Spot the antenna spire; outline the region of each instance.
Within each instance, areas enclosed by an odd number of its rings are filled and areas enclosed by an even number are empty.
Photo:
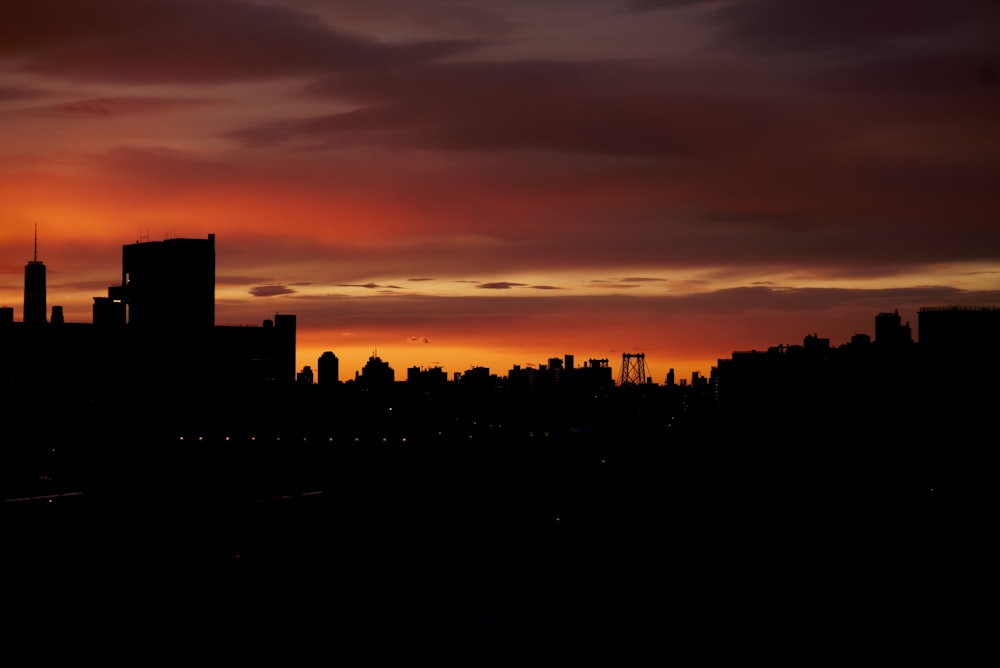
[[[37,222],[34,226],[34,261],[37,262],[37,252],[38,248],[37,235]]]

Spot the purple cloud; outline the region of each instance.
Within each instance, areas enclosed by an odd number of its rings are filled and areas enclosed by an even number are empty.
[[[139,83],[210,83],[300,76],[342,69],[372,69],[429,61],[476,48],[479,44],[464,40],[427,41],[396,46],[334,31],[313,15],[279,5],[233,0],[89,0],[84,6],[73,0],[52,0],[43,3],[25,2],[5,6],[4,21],[0,23],[0,58],[18,59],[22,71],[88,80]]]

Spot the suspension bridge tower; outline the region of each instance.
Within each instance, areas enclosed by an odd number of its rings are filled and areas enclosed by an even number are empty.
[[[622,353],[622,363],[619,381],[620,385],[634,384],[636,385],[645,384],[647,377],[645,365],[645,353]]]

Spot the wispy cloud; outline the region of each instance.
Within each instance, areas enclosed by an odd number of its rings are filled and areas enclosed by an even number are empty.
[[[87,117],[102,119],[108,118],[166,113],[220,103],[218,99],[178,97],[174,98],[162,97],[114,97],[78,99],[51,105],[20,108],[7,113],[11,115],[34,117],[69,118],[78,119]]]
[[[467,40],[433,40],[392,45],[331,29],[314,15],[278,5],[236,0],[145,0],[139,3],[128,0],[89,0],[85,9],[73,0],[54,0],[44,3],[16,3],[6,8],[0,32],[0,56],[17,56],[22,72],[42,73],[86,81],[137,83],[184,83],[205,84],[313,75],[337,69],[374,70],[439,59],[478,47],[478,42]]]
[[[281,285],[265,285],[263,286],[257,286],[250,289],[249,293],[256,297],[270,297],[282,295],[293,294],[297,291],[287,286]]]

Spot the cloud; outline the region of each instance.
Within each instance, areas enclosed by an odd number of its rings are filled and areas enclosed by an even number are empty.
[[[81,118],[85,117],[104,118],[144,115],[177,111],[221,102],[221,100],[201,98],[137,97],[113,97],[80,99],[52,105],[23,108],[8,113],[22,116],[45,116],[59,118]]]
[[[278,5],[236,0],[90,0],[84,4],[71,0],[53,0],[44,3],[24,2],[6,7],[0,29],[0,57],[19,61],[19,70],[89,81],[137,83],[211,83],[293,77],[341,69],[374,69],[437,59],[476,48],[478,43],[461,40],[428,41],[399,45],[385,44],[332,30],[316,16]]]
[[[806,2],[795,0],[737,0],[722,5],[710,14],[710,20],[718,20],[723,29],[718,42],[728,47],[744,48],[759,52],[806,52],[872,48],[919,37],[980,33],[980,26],[987,26],[986,33],[997,37],[997,20],[1000,16],[1000,4],[986,0],[908,0],[904,5],[894,0],[849,0]]]
[[[430,343],[429,339],[425,336],[412,336],[408,337],[407,341],[413,343],[419,343],[428,344]]]
[[[626,10],[634,12],[642,12],[666,9],[671,9],[709,3],[714,0],[629,0],[626,4]]]
[[[641,283],[667,282],[667,279],[650,277],[626,277],[619,279],[592,279],[589,283],[591,286],[603,289],[617,289],[621,288],[630,289],[639,288]]]
[[[489,282],[487,283],[482,283],[476,286],[477,287],[482,289],[505,290],[514,287],[520,287],[526,285],[522,283],[508,282]]]
[[[265,285],[263,286],[257,286],[250,289],[249,293],[256,297],[270,297],[282,295],[293,294],[297,291],[284,285]]]
[[[748,92],[707,91],[690,68],[629,62],[597,62],[518,61],[512,62],[461,62],[413,65],[372,76],[344,71],[318,80],[307,88],[312,95],[356,102],[357,108],[319,116],[276,119],[237,129],[225,135],[247,146],[290,144],[336,148],[358,144],[431,148],[454,151],[545,150],[615,156],[682,157],[730,146],[758,145],[762,151],[770,133],[778,132],[816,142],[817,136],[794,107]],[[745,133],[747,126],[758,128],[758,133]],[[697,87],[697,94],[688,94],[689,87]]]
[[[532,289],[541,290],[559,290],[563,289],[556,286],[546,285],[533,285],[528,287]]]

